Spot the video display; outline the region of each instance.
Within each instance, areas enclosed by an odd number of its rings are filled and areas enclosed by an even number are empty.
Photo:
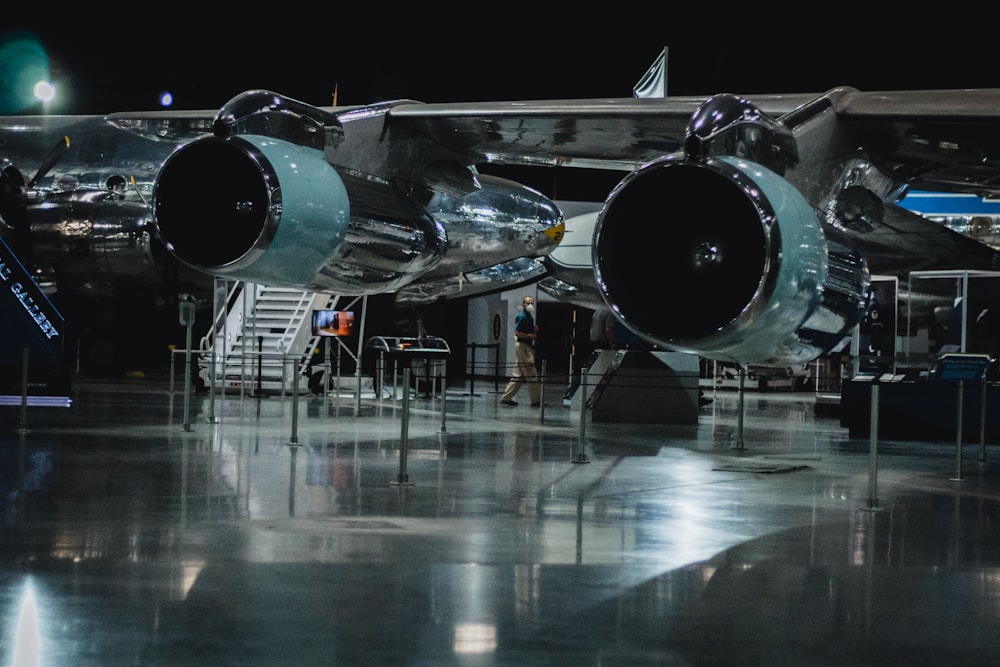
[[[312,334],[315,336],[331,336],[335,337],[348,336],[353,333],[354,325],[354,312],[350,311],[326,310],[314,310],[312,316]]]

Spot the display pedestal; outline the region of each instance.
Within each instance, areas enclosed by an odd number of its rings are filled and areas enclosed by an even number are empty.
[[[697,356],[672,352],[620,351],[604,350],[590,368],[586,381],[586,395],[591,404],[591,422],[686,424],[697,424],[699,407],[699,365]],[[571,408],[579,411],[583,392],[578,390],[573,397]]]

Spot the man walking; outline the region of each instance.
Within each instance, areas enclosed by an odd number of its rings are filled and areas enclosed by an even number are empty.
[[[534,344],[537,337],[538,327],[535,323],[534,316],[535,306],[533,297],[525,296],[522,301],[522,308],[515,319],[514,331],[516,342],[515,346],[516,360],[512,375],[500,399],[500,403],[506,405],[518,405],[513,399],[523,384],[527,384],[532,407],[539,407],[541,403],[541,393],[535,361]]]

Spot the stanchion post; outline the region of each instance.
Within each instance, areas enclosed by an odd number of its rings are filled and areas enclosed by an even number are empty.
[[[541,363],[541,371],[539,383],[540,383],[539,392],[540,400],[540,423],[544,423],[545,409],[546,402],[545,401],[545,381],[547,370],[547,360],[543,359]]]
[[[188,301],[184,301],[179,304],[179,316],[180,324],[186,328],[185,356],[183,431],[191,431],[190,416],[191,362],[192,330],[195,314],[195,307],[194,303]]]
[[[287,355],[283,349],[280,352],[281,375],[280,386],[280,396],[283,400],[286,392],[287,376]],[[283,344],[279,346],[283,348]]]
[[[29,366],[29,348],[25,346],[22,350],[22,368],[21,393],[20,418],[18,432],[23,433],[28,433],[27,420],[27,400],[28,380],[29,374],[28,370]]]
[[[391,357],[392,365],[392,371],[393,383],[392,398],[394,402],[397,398],[397,377],[398,363],[395,357]],[[407,389],[408,391],[408,384]]]
[[[985,444],[986,436],[986,424],[987,386],[986,375],[984,374],[980,383],[981,389],[980,420],[980,454],[979,461],[986,461],[986,448]]]
[[[589,463],[584,450],[586,434],[586,416],[588,396],[587,395],[587,377],[589,373],[589,367],[584,366],[580,370],[580,383],[578,391],[580,392],[580,416],[578,452],[572,463]]]
[[[208,424],[217,422],[215,411],[215,401],[217,378],[217,367],[216,369],[218,350],[217,351],[218,341],[218,336],[214,336],[211,350],[211,359],[209,367],[210,382],[209,403],[209,409],[207,419]]]
[[[170,353],[169,376],[169,392],[171,396],[174,394],[175,374],[175,363],[176,351],[173,345],[171,346]]]
[[[956,470],[955,477],[951,478],[951,481],[964,481],[962,467],[963,419],[964,389],[965,380],[959,380],[958,384],[956,413],[957,411],[956,437]]]
[[[397,486],[412,486],[408,478],[407,466],[408,446],[408,432],[410,368],[407,364],[403,371],[403,382],[404,388],[403,392],[400,446],[400,466],[397,481],[389,484]]]
[[[470,371],[469,375],[470,379],[470,388],[469,395],[474,396],[476,395],[474,390],[477,352],[477,345],[474,341],[471,345],[471,354]]]
[[[299,373],[297,368],[293,369],[292,388],[292,428],[291,437],[288,444],[296,447],[299,443],[297,432],[298,414],[298,404],[299,390],[298,392]]]
[[[447,384],[447,364],[445,363],[441,378],[441,418],[440,433],[446,433],[446,406]]]
[[[877,490],[878,458],[879,407],[879,385],[876,380],[871,387],[870,424],[870,455],[868,508],[873,509],[878,507]]]
[[[741,364],[739,367],[738,380],[738,392],[737,439],[736,446],[731,449],[742,452],[746,451],[744,444],[744,426],[745,404],[745,382],[747,374],[747,370],[746,366]]]
[[[381,400],[384,389],[385,375],[385,359],[383,351],[380,351],[376,363],[376,375],[377,381],[373,387],[376,399]]]

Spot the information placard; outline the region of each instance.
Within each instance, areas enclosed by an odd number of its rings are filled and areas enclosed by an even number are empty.
[[[986,371],[991,361],[989,355],[983,354],[961,353],[949,353],[941,356],[938,363],[938,379],[944,381],[983,381]]]

